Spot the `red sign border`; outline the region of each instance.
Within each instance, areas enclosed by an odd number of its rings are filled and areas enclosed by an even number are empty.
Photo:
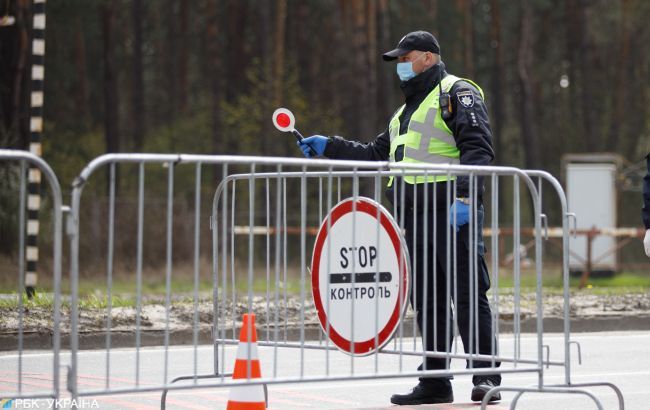
[[[370,199],[362,197],[357,197],[356,206],[356,211],[367,213],[376,220],[379,209],[380,224],[388,234],[399,261],[403,260],[402,266],[402,295],[398,299],[392,314],[384,328],[379,331],[378,336],[364,341],[354,342],[353,349],[351,341],[344,338],[330,323],[329,330],[329,338],[341,351],[360,356],[367,355],[384,346],[390,339],[396,329],[407,302],[409,277],[409,263],[408,252],[400,238],[399,233],[394,223],[383,206]],[[311,266],[312,276],[312,293],[320,324],[324,332],[327,333],[327,318],[320,294],[320,260],[323,247],[326,243],[328,223],[329,218],[330,229],[343,216],[353,211],[354,198],[348,198],[335,205],[321,225],[316,238]]]

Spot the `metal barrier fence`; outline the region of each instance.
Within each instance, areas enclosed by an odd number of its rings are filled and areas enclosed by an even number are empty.
[[[611,389],[616,395],[620,410],[624,410],[624,399],[621,391],[615,384],[605,382],[577,383],[571,381],[571,346],[576,345],[579,363],[582,362],[580,343],[571,340],[570,321],[569,263],[570,248],[569,243],[569,236],[577,233],[576,213],[569,212],[567,200],[564,190],[558,180],[548,172],[537,170],[523,170],[530,178],[536,180],[537,193],[539,197],[540,211],[539,217],[545,227],[545,236],[548,240],[548,218],[541,207],[544,182],[551,187],[551,192],[555,194],[560,205],[562,232],[562,266],[563,288],[563,307],[564,339],[563,348],[564,364],[564,383],[552,385],[544,383],[540,377],[538,385],[527,388],[517,388],[499,387],[490,391],[483,402],[483,406],[491,394],[502,391],[510,391],[517,392],[510,405],[511,409],[515,409],[519,400],[524,393],[559,393],[582,394],[594,400],[599,409],[602,405],[596,396],[589,391],[582,389],[588,387],[605,387]],[[573,229],[569,228],[571,219],[574,223]],[[547,346],[542,346],[547,349],[547,353],[550,357],[550,352]]]
[[[33,398],[59,398],[59,380],[60,368],[61,280],[62,220],[62,197],[59,183],[53,171],[47,163],[40,158],[26,151],[0,149],[0,161],[7,164],[18,163],[18,171],[15,180],[15,186],[11,187],[12,179],[8,178],[4,180],[6,190],[0,193],[7,198],[18,196],[17,216],[18,274],[16,292],[4,300],[13,310],[14,302],[17,325],[16,340],[17,359],[14,365],[9,359],[4,361],[5,365],[1,370],[4,381],[15,379],[15,383],[9,383],[10,389],[15,386],[15,390],[6,389],[5,384],[0,389],[0,397],[10,397],[14,399]],[[50,365],[45,359],[35,362],[26,360],[24,349],[26,319],[30,318],[24,298],[25,290],[25,268],[26,250],[25,232],[38,232],[33,221],[26,225],[26,213],[27,201],[38,208],[41,200],[40,192],[27,192],[28,178],[28,165],[38,168],[46,180],[52,202],[52,244],[53,248],[52,265],[52,287],[53,293],[50,301],[46,296],[42,303],[51,304],[52,314],[51,344],[52,360]],[[7,317],[6,320],[11,321],[14,317]]]
[[[132,154],[103,155],[90,163],[73,183],[71,211],[66,230],[70,239],[71,298],[70,303],[70,363],[66,386],[72,397],[153,391],[162,392],[161,407],[165,407],[169,390],[283,383],[406,377],[446,377],[465,374],[484,378],[505,375],[503,385],[492,389],[482,401],[501,391],[514,391],[513,409],[523,393],[578,393],[591,398],[600,409],[602,404],[586,387],[602,386],[614,389],[623,410],[623,398],[617,387],[609,383],[572,383],[571,378],[571,346],[569,314],[568,245],[570,215],[560,183],[547,173],[504,167],[426,166],[387,163],[224,156]],[[106,187],[109,197],[106,231],[106,289],[98,305],[103,317],[104,377],[88,376],[97,373],[97,363],[81,361],[77,355],[86,320],[79,295],[81,268],[80,242],[85,240],[82,225],[82,192],[101,169],[107,171]],[[25,176],[28,162],[39,167],[48,181],[53,200],[53,293],[52,385],[26,383],[23,361],[23,299],[18,297],[17,391],[0,393],[7,398],[59,398],[62,204],[60,187],[49,165],[27,152],[0,150],[0,160],[20,161],[19,227],[25,226]],[[547,220],[542,208],[542,184],[549,184],[560,202],[563,235],[564,333],[562,359],[550,361],[550,351],[544,344],[542,292],[543,240]],[[180,225],[193,230],[192,283],[189,312],[180,319],[191,328],[191,339],[179,342],[191,346],[191,360],[179,365],[170,348],[175,343],[172,316],[177,309],[174,257],[175,229]],[[160,328],[152,329],[146,315],[148,293],[144,290],[146,242],[161,238],[145,238],[145,223],[164,225],[164,255],[153,255],[164,263],[164,308]],[[263,379],[232,380],[228,372],[235,358],[227,346],[238,344],[240,314],[250,312],[258,314],[259,345],[264,347]],[[515,256],[511,272],[500,271],[498,253],[500,228],[512,229],[512,255],[518,255],[522,229],[534,231],[535,302],[533,308],[521,304],[521,259]],[[134,243],[135,300],[114,306],[120,296],[114,291],[115,247],[122,242]],[[118,176],[138,176],[131,192],[137,199],[135,224],[129,232],[115,228],[121,212],[116,206]],[[163,221],[145,201],[145,173],[153,168],[159,174],[153,178],[166,183]],[[470,210],[467,223],[458,231],[451,226],[460,217],[447,212],[460,190],[457,180],[464,178]],[[191,193],[195,207],[191,222],[175,220],[175,187]],[[530,308],[535,320],[536,332],[533,346],[521,344],[521,311]],[[538,382],[527,388],[508,387],[509,374],[536,373]],[[127,328],[134,338],[120,347],[133,346],[133,354],[117,357],[113,341]],[[544,366],[564,367],[564,384],[550,385],[544,381]],[[205,255],[211,260],[211,293],[199,292]],[[24,288],[24,234],[20,228],[18,295]],[[154,352],[141,350],[154,330],[161,336],[162,347]],[[163,363],[159,383],[146,376],[152,363]],[[177,173],[187,172],[194,186],[177,186]],[[512,211],[506,220],[500,200],[512,196]],[[490,253],[481,239],[482,225],[490,230]],[[125,326],[117,324],[129,308],[135,323]],[[500,278],[513,282],[509,295],[501,294]],[[280,361],[287,351],[296,351],[290,366]],[[423,178],[431,183],[407,185],[409,178]],[[452,367],[453,358],[467,362],[466,368]],[[292,226],[300,226],[299,238],[288,235]],[[208,353],[198,347],[207,340],[213,345]],[[103,225],[102,221],[88,217],[90,226]],[[207,301],[211,305],[206,313],[200,306]],[[203,236],[210,228],[211,244]],[[492,255],[487,269],[486,254]],[[479,197],[486,198],[484,210]],[[320,225],[319,231],[306,228]]]
[[[168,390],[298,382],[428,376],[445,377],[464,374],[484,376],[506,375],[503,387],[493,388],[483,401],[502,390],[518,392],[512,407],[524,392],[557,392],[585,394],[602,408],[596,396],[580,387],[607,386],[615,389],[622,409],[623,399],[616,387],[609,384],[571,384],[568,276],[568,219],[565,196],[558,182],[547,173],[506,167],[424,166],[391,163],[224,156],[131,154],[111,154],[97,158],[84,169],[73,185],[71,219],[68,225],[71,244],[71,371],[67,383],[73,397],[163,390],[161,405],[164,409]],[[107,230],[107,270],[105,344],[105,381],[79,385],[84,364],[79,362],[79,254],[81,193],[94,172],[108,166],[109,212]],[[156,164],[166,167],[165,255],[165,312],[162,348],[156,357],[164,364],[160,382],[143,381],[142,374],[151,359],[143,360],[143,268],[145,208],[145,169]],[[135,351],[128,365],[118,369],[123,381],[112,382],[117,367],[111,357],[112,338],[116,176],[118,166],[134,170],[120,175],[137,175],[137,210],[135,242]],[[192,360],[179,372],[170,357],[173,288],[175,172],[182,167],[194,167],[194,236],[192,307],[190,321],[192,328]],[[521,344],[521,267],[518,257],[513,262],[512,283],[512,346],[501,342],[505,324],[500,318],[503,303],[499,293],[498,234],[502,221],[499,187],[506,186],[512,193],[513,254],[518,256],[522,218],[522,200],[532,208],[530,219],[536,236],[534,252],[536,340],[529,350]],[[565,323],[563,360],[544,360],[542,288],[542,246],[544,217],[541,207],[541,181],[547,180],[560,196],[564,237],[564,313]],[[203,219],[202,196],[205,168],[219,175],[211,211],[212,249],[211,339],[213,346],[209,370],[198,348],[205,317],[199,309]],[[268,347],[271,360],[262,364],[266,375],[263,379],[231,380],[228,373],[234,357],[225,347],[238,344],[239,315],[254,311],[260,320],[260,346]],[[345,272],[334,271],[329,246],[336,218],[326,212],[341,205],[352,215],[347,224],[352,235],[337,234],[350,240],[348,251],[360,251]],[[382,297],[396,305],[392,318],[402,316],[407,303],[422,307],[420,315],[408,315],[379,339],[380,283],[389,282],[397,288],[383,288]],[[452,228],[447,211],[458,194],[458,184],[442,182],[460,177],[466,180],[470,211],[468,224],[458,232]],[[384,256],[380,230],[392,228],[405,236],[406,244],[387,233],[394,246],[396,269],[388,272],[379,269]],[[331,337],[342,332],[328,321],[334,301],[349,310],[348,339]],[[507,374],[537,373],[539,382],[529,388],[507,388]],[[491,229],[491,278],[484,277],[487,270],[480,234],[483,218]],[[565,383],[555,387],[544,383],[544,365],[565,367]],[[308,297],[308,280],[317,273],[326,279],[316,283],[327,290],[319,302]],[[291,367],[282,365],[277,357],[283,349],[296,349],[300,354]],[[375,216],[373,228],[360,231],[360,212],[371,204],[366,216]],[[479,203],[481,179],[486,183],[490,218]],[[371,339],[355,333],[356,325],[369,322],[375,333]],[[305,357],[320,350],[322,367],[315,368]],[[371,300],[369,316],[360,317],[363,296]],[[301,226],[299,240],[287,237],[289,225]],[[416,328],[420,327],[431,348],[423,350]],[[465,369],[451,368],[452,358],[468,361]],[[423,178],[432,183],[411,185],[404,182],[409,178]],[[367,265],[370,257],[378,262],[371,270],[355,271]],[[308,267],[311,243],[320,246]],[[322,223],[320,232],[308,232],[306,227]],[[383,193],[388,179],[393,181],[387,198]],[[357,292],[357,284],[366,283],[366,293]],[[486,288],[491,280],[492,288],[488,302]],[[393,210],[394,223],[385,208]],[[416,370],[418,361],[428,364]],[[341,356],[339,349],[353,353]],[[417,274],[421,269],[434,275]],[[242,255],[248,262],[239,264]],[[243,230],[248,235],[234,235]]]

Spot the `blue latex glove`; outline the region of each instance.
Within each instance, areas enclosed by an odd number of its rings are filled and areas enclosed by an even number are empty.
[[[297,142],[305,157],[309,158],[314,156],[314,150],[318,156],[322,156],[325,150],[326,146],[328,142],[328,138],[320,135],[314,135]]]
[[[470,206],[456,199],[451,206],[449,212],[450,223],[452,227],[455,227],[457,232],[459,231],[460,227],[468,223],[469,219]],[[456,222],[456,225],[453,223]],[[454,218],[454,214],[456,215]]]

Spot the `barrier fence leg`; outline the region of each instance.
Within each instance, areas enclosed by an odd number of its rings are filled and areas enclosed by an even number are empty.
[[[592,393],[586,390],[555,387],[529,388],[511,388],[500,386],[493,388],[487,392],[481,403],[481,409],[485,410],[491,397],[498,393],[505,392],[516,392],[518,393],[512,403],[511,401],[510,409],[513,410],[517,403],[519,398],[525,393],[542,393],[565,394],[579,394],[584,395],[591,399],[596,405],[599,410],[604,410],[603,406],[599,399]]]

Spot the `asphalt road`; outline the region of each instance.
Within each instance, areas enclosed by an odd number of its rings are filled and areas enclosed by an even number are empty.
[[[626,409],[650,409],[650,332],[576,333],[572,339],[581,343],[583,364],[578,366],[576,352],[571,376],[574,383],[607,382],[616,384],[623,392]],[[408,391],[416,382],[413,378],[350,380],[268,385],[269,409],[383,409],[391,407],[389,399],[392,393]],[[327,370],[325,351],[259,347],[263,377],[293,377],[302,374],[308,377],[323,376]],[[195,364],[193,347],[170,347],[167,356],[167,370],[165,375],[165,350],[159,347],[142,349],[140,353],[139,387],[151,389],[176,376],[193,374]],[[376,364],[380,372],[402,367],[405,372],[416,368],[420,358],[391,355],[353,359],[339,352],[329,352],[329,375],[349,374],[352,368],[357,375],[374,373]],[[223,387],[172,391],[168,397],[168,409],[225,409],[230,389]],[[87,396],[79,408],[124,409],[160,409],[160,392],[152,391],[139,393]],[[85,392],[99,391],[107,387],[106,369],[107,355],[105,350],[79,352],[79,390]],[[23,354],[23,391],[29,392],[46,390],[51,386],[52,372],[51,353],[34,351]],[[518,409],[597,409],[596,405],[584,396],[570,394],[526,394],[519,402]],[[109,358],[109,388],[114,389],[130,389],[136,384],[134,349],[112,349]],[[11,396],[16,390],[18,358],[16,352],[0,353],[0,398]],[[471,384],[471,376],[456,376],[454,383],[455,403],[450,405],[415,406],[402,408],[447,409],[477,408],[469,399]],[[213,359],[212,346],[198,346],[196,364],[199,375],[212,373]],[[504,386],[526,386],[536,383],[537,375],[532,373],[504,375]],[[605,409],[617,408],[616,396],[609,388],[589,388],[600,398]],[[560,360],[562,336],[558,334],[545,335],[544,342],[551,347],[551,360]],[[564,370],[557,366],[545,371],[545,379],[548,384],[564,382]],[[522,356],[527,357],[534,353],[535,339],[532,335],[523,335],[521,342]],[[227,346],[224,352],[224,370],[231,372],[237,346]],[[511,335],[501,335],[501,350],[504,355],[512,355],[514,343]],[[51,408],[45,400],[29,403],[14,403],[14,408]],[[61,387],[65,391],[65,366],[70,360],[69,352],[62,352]],[[503,402],[489,407],[494,410],[507,408],[514,394],[505,392]],[[452,368],[463,369],[464,363],[459,360],[454,360]]]

